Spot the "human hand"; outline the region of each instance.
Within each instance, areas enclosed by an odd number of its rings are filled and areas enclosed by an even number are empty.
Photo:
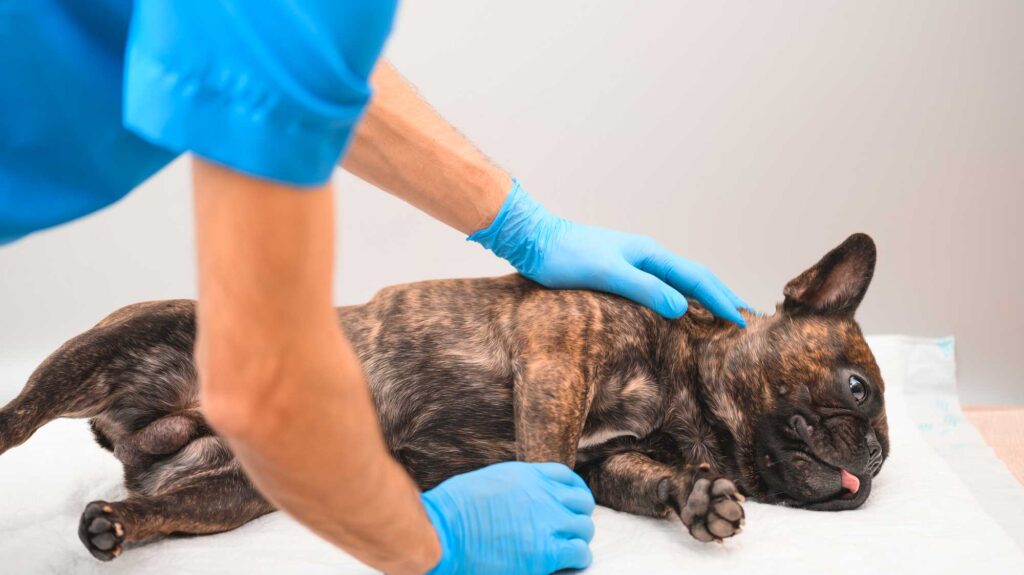
[[[441,560],[428,575],[477,574],[527,574],[546,575],[564,569],[583,569],[589,565],[592,557],[588,544],[595,532],[591,515],[595,506],[593,496],[581,478],[566,466],[556,463],[505,462],[453,477],[421,495],[427,514],[437,533],[442,549]]]
[[[578,224],[555,216],[525,193],[516,181],[506,201],[490,226],[473,234],[469,237],[508,261],[523,275],[547,287],[593,289],[623,296],[644,305],[669,318],[681,317],[688,310],[687,296],[697,300],[715,315],[745,327],[745,321],[736,308],[753,309],[729,289],[706,267],[674,255],[649,237]]]

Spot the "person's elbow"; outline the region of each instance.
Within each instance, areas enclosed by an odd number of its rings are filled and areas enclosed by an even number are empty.
[[[280,381],[271,368],[253,368],[252,362],[259,362],[258,358],[236,357],[219,358],[200,362],[198,366],[198,374],[200,386],[200,404],[204,418],[220,434],[232,440],[254,441],[271,430],[275,421],[279,420],[284,407],[275,397],[274,383]]]

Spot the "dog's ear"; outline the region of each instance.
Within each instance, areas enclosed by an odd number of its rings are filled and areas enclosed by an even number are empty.
[[[840,245],[828,253],[816,264],[788,283],[784,290],[785,298],[782,311],[790,314],[809,313],[843,315],[852,316],[865,295],[873,276],[876,260],[876,249],[873,241],[867,234],[857,233],[849,237]]]

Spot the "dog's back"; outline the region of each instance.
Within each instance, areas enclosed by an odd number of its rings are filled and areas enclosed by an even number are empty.
[[[557,332],[562,324],[577,322],[595,310],[595,301],[613,299],[607,295],[571,291],[551,292],[518,275],[495,278],[429,281],[385,288],[366,304],[339,308],[339,321],[357,353],[371,389],[387,444],[421,487],[428,488],[453,475],[492,463],[516,459],[513,386],[525,335],[542,329]],[[23,442],[43,423],[58,417],[88,417],[99,444],[112,451],[125,465],[128,488],[145,494],[177,486],[179,471],[209,462],[223,462],[226,448],[200,414],[197,372],[192,358],[195,335],[195,303],[187,299],[136,304],[117,310],[94,327],[63,345],[41,364],[14,405],[36,417],[19,417],[12,425],[0,427],[0,452]]]

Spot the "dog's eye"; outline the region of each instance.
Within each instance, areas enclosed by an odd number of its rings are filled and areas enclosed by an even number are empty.
[[[858,404],[862,403],[867,397],[867,387],[864,381],[857,376],[851,375],[849,379],[849,388],[855,400]]]

